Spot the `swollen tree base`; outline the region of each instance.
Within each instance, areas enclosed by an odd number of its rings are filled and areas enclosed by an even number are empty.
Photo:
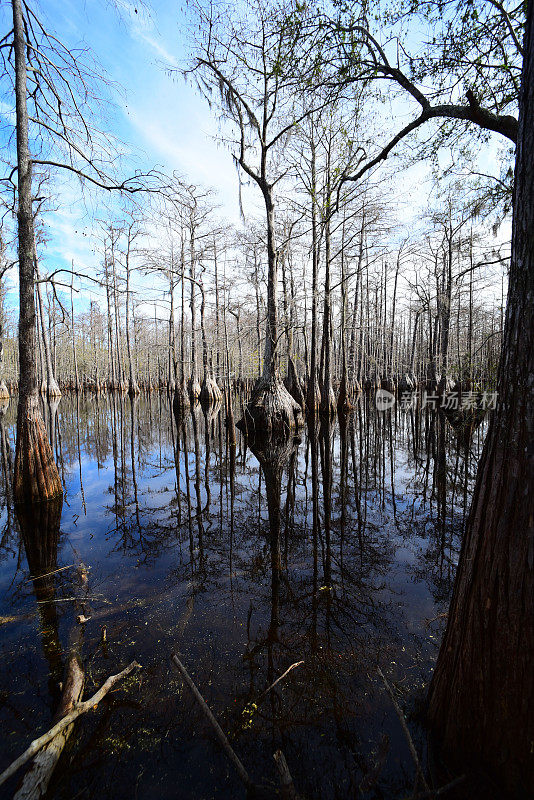
[[[48,500],[62,496],[63,490],[59,474],[48,439],[39,406],[39,401],[36,394],[28,397],[20,397],[18,405],[16,446],[14,476],[14,499],[16,503],[34,503]]]
[[[201,387],[197,379],[192,377],[188,382],[188,386],[190,403],[193,405],[198,402],[200,397]]]
[[[321,400],[319,410],[322,417],[328,416],[331,417],[335,416],[336,410],[336,400],[332,386],[323,385],[321,392]]]
[[[131,397],[136,396],[140,394],[140,388],[136,380],[131,378],[130,378],[129,382],[128,393]]]
[[[62,396],[62,394],[58,384],[54,377],[48,379],[46,386],[46,394],[48,398],[58,398]]]
[[[214,379],[210,377],[205,377],[203,381],[200,393],[200,402],[205,405],[218,403],[222,401],[222,392]]]
[[[300,407],[289,393],[280,379],[275,376],[262,376],[257,382],[250,399],[245,409],[243,417],[236,425],[250,435],[259,434],[267,434],[294,430],[299,427],[302,421],[302,413]]]

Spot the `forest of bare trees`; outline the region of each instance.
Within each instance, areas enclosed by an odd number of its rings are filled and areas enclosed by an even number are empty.
[[[192,0],[182,21],[188,57],[164,67],[175,81],[188,80],[217,121],[221,147],[236,169],[240,219],[229,219],[214,187],[193,182],[196,176],[138,164],[107,124],[105,109],[113,84],[90,50],[56,37],[37,3],[11,0],[1,43],[4,152],[0,241],[0,400],[18,404],[11,490],[27,552],[30,509],[45,529],[59,529],[66,483],[58,467],[55,417],[61,396],[75,397],[79,428],[80,403],[112,403],[113,420],[129,396],[132,422],[131,470],[135,469],[134,405],[161,396],[172,411],[179,501],[180,442],[191,416],[199,472],[196,409],[200,404],[206,417],[206,484],[209,506],[209,420],[224,420],[233,476],[238,427],[257,459],[265,479],[273,571],[279,570],[282,478],[295,433],[307,430],[314,492],[319,460],[323,477],[323,511],[314,493],[313,532],[322,528],[327,544],[335,525],[330,501],[334,491],[330,441],[337,423],[344,449],[360,403],[388,413],[435,410],[466,443],[485,418],[488,430],[461,539],[455,585],[424,713],[433,751],[448,776],[481,770],[503,798],[527,797],[534,780],[534,574],[533,570],[534,244],[533,197],[534,65],[533,5],[483,0],[320,5],[254,0],[238,5]],[[90,241],[91,264],[50,254],[57,211],[62,209],[62,179],[84,208],[83,234]],[[415,796],[434,797],[417,760]],[[56,719],[67,718],[83,695],[83,679],[76,692]],[[360,548],[362,514],[353,446],[354,480]],[[425,199],[417,178],[423,166],[430,176]],[[121,3],[109,12],[110,25],[121,25]],[[196,473],[197,515],[201,519],[200,476]],[[190,530],[192,515],[187,473]]]

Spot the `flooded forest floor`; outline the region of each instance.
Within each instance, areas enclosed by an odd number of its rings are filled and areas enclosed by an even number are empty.
[[[195,408],[176,421],[166,394],[131,399],[118,395],[63,397],[57,409],[44,409],[66,494],[56,519],[19,520],[13,508],[10,486],[14,448],[15,400],[1,416],[0,548],[0,772],[50,725],[59,696],[69,639],[80,605],[77,583],[81,563],[86,567],[83,637],[86,697],[135,658],[143,665],[78,722],[53,777],[49,796],[63,799],[240,798],[246,794],[169,658],[176,650],[255,783],[276,784],[273,753],[281,746],[299,792],[307,798],[400,798],[413,794],[415,767],[395,710],[378,672],[382,669],[404,712],[421,758],[425,759],[424,700],[445,623],[461,537],[486,426],[485,420],[468,439],[459,437],[439,410],[415,408],[378,412],[371,397],[362,396],[349,420],[299,432],[299,436],[267,453],[239,433],[235,451],[228,445],[223,410]],[[0,796],[11,797],[20,779],[19,775],[0,788]],[[271,691],[263,693],[290,665],[303,660]]]

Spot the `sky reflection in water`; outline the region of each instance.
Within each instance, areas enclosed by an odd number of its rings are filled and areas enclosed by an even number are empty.
[[[396,688],[422,754],[426,737],[417,720],[443,628],[464,517],[485,430],[484,422],[467,442],[437,411],[381,413],[363,396],[345,426],[334,423],[315,436],[305,428],[298,440],[265,452],[239,434],[235,456],[227,444],[222,411],[206,414],[199,408],[177,423],[164,394],[131,402],[128,397],[62,397],[54,426],[54,444],[65,488],[59,535],[50,520],[25,524],[22,537],[5,482],[13,460],[15,401],[2,418],[0,585],[0,769],[4,769],[51,720],[75,611],[75,564],[88,565],[91,619],[85,626],[86,695],[136,657],[145,667],[105,700],[96,713],[81,718],[52,783],[52,795],[59,798],[232,798],[245,794],[169,661],[176,648],[255,782],[275,780],[272,753],[281,745],[300,793],[310,798],[370,797],[396,797],[413,787],[415,771],[396,716],[376,671],[379,665]],[[305,661],[259,702],[258,697],[290,664]],[[41,573],[69,567],[39,581],[31,581],[29,566]],[[10,797],[17,780],[2,787]]]

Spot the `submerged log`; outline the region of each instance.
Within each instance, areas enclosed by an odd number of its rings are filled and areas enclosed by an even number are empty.
[[[176,654],[172,654],[171,659],[173,664],[181,675],[184,682],[187,686],[197,702],[205,718],[210,724],[215,734],[217,739],[225,754],[234,767],[240,779],[248,791],[254,790],[254,786],[246,770],[241,761],[231,746],[227,738],[203,697],[182,663]]]
[[[60,720],[47,732],[33,741],[24,753],[15,760],[0,776],[0,785],[2,785],[17,772],[19,768],[32,759],[40,750],[51,742],[74,722],[81,715],[95,708],[116,683],[136,669],[140,669],[141,665],[134,660],[120,673],[110,676],[96,693],[89,699],[75,705],[72,710]]]
[[[74,727],[74,721],[72,723],[64,727],[46,744],[36,753],[31,767],[24,777],[21,785],[14,795],[13,800],[38,800],[45,795],[54,770]],[[53,727],[62,721],[67,715],[71,714],[82,695],[83,691],[85,676],[77,653],[72,653],[68,660],[64,685],[59,706],[54,716]]]

